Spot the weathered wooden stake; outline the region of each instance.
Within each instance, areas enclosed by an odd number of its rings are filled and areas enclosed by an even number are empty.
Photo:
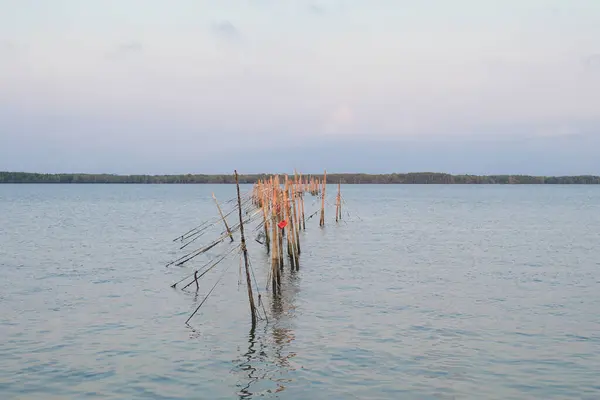
[[[339,213],[339,218],[341,221],[342,217],[342,206],[341,189],[341,182],[339,182],[338,185],[338,189],[339,205],[339,209],[338,207]]]
[[[272,242],[271,250],[272,270],[272,277],[273,291],[275,295],[279,290],[280,283],[279,264],[279,235],[277,223],[277,195],[274,181],[275,180],[271,179],[270,184],[270,188],[272,196],[271,201]]]
[[[325,222],[325,205],[326,185],[326,172],[325,170],[322,185],[322,194],[321,192],[322,200],[321,214],[320,221],[320,226],[324,226]]]
[[[280,205],[278,209],[278,223],[282,221],[283,219],[285,203],[283,201],[283,192],[280,187],[279,176],[276,176],[276,187],[278,200],[277,200]],[[282,271],[284,267],[284,258],[283,239],[285,232],[285,228],[279,233],[279,266]]]
[[[233,236],[225,218],[223,214],[220,206],[213,192],[212,195],[212,196],[218,209],[219,214],[221,217],[226,228],[227,233],[228,233],[231,240],[233,243],[234,239]]]
[[[341,199],[341,195],[340,194],[341,189],[340,187],[341,185],[338,181],[338,192],[336,198],[336,222],[339,222],[340,216]]]
[[[250,275],[249,268],[248,254],[245,241],[243,221],[242,212],[242,205],[240,193],[239,183],[239,179],[238,174],[236,169],[235,172],[236,186],[237,190],[238,206],[240,225],[241,247],[243,254],[245,265],[245,267],[247,286],[251,314],[252,328],[254,329],[256,325],[257,320],[256,311],[253,294]]]
[[[291,270],[295,269],[294,249],[293,236],[294,238],[293,225],[293,218],[290,211],[290,205],[288,196],[289,186],[289,182],[286,176],[286,182],[283,194],[284,198],[284,220],[286,220],[288,224],[287,227],[287,236],[288,258],[289,256]]]
[[[300,200],[302,219],[302,229],[304,230],[306,229],[305,225],[305,221],[304,202],[304,192],[301,192],[300,195]]]
[[[296,269],[299,270],[299,263],[298,259],[300,252],[300,235],[299,237],[300,222],[298,212],[297,203],[296,205],[297,199],[296,182],[294,182],[293,189],[293,196],[292,194],[293,205],[292,209],[294,220],[295,247],[296,253],[295,255],[296,259]]]
[[[264,184],[261,184],[260,189],[260,193],[261,205],[263,213],[265,238],[265,242],[267,250],[267,255],[270,251],[270,240],[269,225],[268,214],[267,210],[268,204],[266,200],[266,196]]]

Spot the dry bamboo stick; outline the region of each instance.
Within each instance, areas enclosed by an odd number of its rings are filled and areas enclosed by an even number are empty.
[[[220,206],[213,192],[212,195],[213,198],[217,207],[219,214],[221,217],[226,228],[226,230],[232,242],[234,241],[232,234],[232,233],[223,214]]]
[[[240,226],[241,243],[241,247],[243,254],[245,265],[246,278],[249,301],[251,314],[252,328],[253,330],[255,328],[257,320],[256,312],[249,269],[249,264],[244,232],[243,220],[242,213],[242,205],[240,193],[239,182],[238,174],[236,169],[235,174],[237,192]]]
[[[290,211],[288,194],[289,188],[287,176],[283,193],[284,215],[284,221],[287,221],[288,225],[287,229],[284,228],[287,238],[287,243],[288,255],[290,262],[291,269],[294,270],[295,268],[294,252],[293,247],[293,233],[292,229],[293,223]]]
[[[321,211],[320,222],[320,226],[324,226],[325,224],[325,205],[326,185],[326,172],[325,170],[322,185],[322,193],[321,191],[322,201]]]
[[[277,215],[278,223],[283,220],[283,214],[285,205],[283,201],[283,192],[280,185],[279,176],[276,176],[276,186],[275,184],[278,200],[277,199],[279,207],[278,206]],[[279,235],[279,266],[282,271],[284,264],[284,258],[283,241],[284,231],[282,230]]]
[[[338,192],[336,196],[336,222],[339,222],[340,203],[340,183],[338,183]]]
[[[338,185],[338,189],[339,207],[339,218],[341,221],[342,217],[342,206],[341,189],[341,182],[339,182]]]
[[[298,198],[296,190],[296,181],[293,186],[293,191],[294,193],[292,197],[293,201],[293,206],[292,210],[294,218],[294,228],[296,251],[295,258],[296,256],[296,269],[299,270],[299,262],[298,258],[301,251],[300,248],[300,241],[299,230],[300,222],[297,205]]]
[[[265,198],[266,194],[265,191],[264,184],[261,183],[260,188],[260,200],[261,206],[263,213],[263,221],[265,236],[265,242],[267,250],[267,255],[270,251],[270,240],[269,227],[268,214],[267,209],[268,205]]]
[[[272,267],[272,276],[273,290],[274,294],[277,292],[280,286],[279,263],[279,240],[278,235],[279,235],[277,223],[277,217],[276,213],[277,205],[277,201],[276,190],[273,177],[270,181],[271,197],[272,195],[271,202],[272,238],[271,255]]]
[[[304,201],[304,193],[303,191],[300,195],[301,214],[302,218],[302,229],[305,230],[306,230],[305,222],[305,218]]]

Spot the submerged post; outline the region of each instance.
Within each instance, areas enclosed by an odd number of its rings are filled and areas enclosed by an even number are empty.
[[[241,198],[240,194],[239,181],[237,170],[235,170],[235,175],[237,192],[238,206],[240,225],[241,247],[243,254],[245,265],[245,269],[247,285],[251,315],[252,327],[254,329],[257,321],[255,305],[254,301],[249,268],[248,254],[247,251],[244,233],[242,210]]]
[[[232,242],[234,241],[231,231],[223,214],[219,204],[213,192],[212,195],[213,198],[218,209],[219,214],[224,223],[227,232]]]

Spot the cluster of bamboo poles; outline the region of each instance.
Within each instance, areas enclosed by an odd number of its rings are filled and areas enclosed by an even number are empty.
[[[181,246],[181,250],[201,237],[208,228],[222,222],[225,229],[221,235],[210,243],[190,252],[168,264],[180,266],[203,254],[225,240],[234,241],[234,233],[240,232],[240,244],[232,248],[216,260],[210,261],[187,277],[172,285],[173,287],[186,280],[190,280],[184,289],[193,284],[199,289],[198,280],[236,250],[241,250],[244,261],[246,279],[253,327],[256,323],[258,312],[255,304],[250,275],[250,267],[244,231],[244,225],[248,223],[259,222],[255,230],[262,231],[265,239],[263,243],[271,259],[267,287],[271,286],[274,296],[280,295],[282,286],[281,282],[286,252],[291,271],[298,271],[300,267],[301,243],[301,231],[306,230],[306,221],[320,212],[320,227],[325,226],[325,215],[327,174],[325,170],[322,178],[314,177],[305,178],[296,172],[293,176],[283,175],[275,175],[263,180],[259,180],[245,196],[241,196],[237,172],[235,172],[237,191],[237,196],[224,203],[238,203],[232,210],[224,214],[220,204],[213,193],[213,196],[219,217],[206,222],[174,240],[188,242]],[[306,193],[320,197],[320,208],[307,217],[305,213],[304,197]],[[341,186],[338,182],[338,192],[336,198],[336,222],[340,222],[342,215]],[[228,223],[227,217],[235,213],[240,221],[232,226]],[[208,294],[188,320],[192,318],[206,299]]]
[[[255,205],[263,211],[263,224],[266,247],[271,256],[271,266],[270,275],[272,291],[275,295],[281,292],[281,271],[284,266],[284,259],[285,247],[287,247],[287,253],[291,270],[299,270],[300,264],[299,259],[301,252],[300,231],[306,229],[306,222],[304,200],[304,193],[306,189],[301,175],[295,174],[293,178],[274,176],[266,180],[257,182],[253,188],[253,200]]]
[[[306,221],[304,197],[305,193],[321,196],[320,219],[319,226],[325,226],[326,170],[322,179],[311,177],[305,180],[301,174],[295,173],[293,177],[276,175],[264,180],[260,180],[254,185],[252,193],[253,202],[257,208],[262,209],[265,245],[271,256],[271,264],[270,277],[273,294],[278,294],[281,289],[281,271],[284,266],[284,256],[287,247],[287,254],[291,270],[300,270],[301,240],[300,232],[306,229]],[[341,201],[340,186],[338,183],[338,194],[336,198],[336,222],[341,219]]]

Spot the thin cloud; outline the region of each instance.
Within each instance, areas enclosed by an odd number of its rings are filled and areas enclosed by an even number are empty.
[[[128,42],[130,43],[125,43],[117,45],[112,51],[107,54],[107,58],[115,60],[118,59],[123,59],[130,56],[141,53],[143,51],[143,47],[141,43],[137,42]]]
[[[348,131],[354,124],[354,114],[352,110],[349,106],[345,105],[340,105],[334,110],[329,115],[325,123],[324,128],[324,133],[329,134],[339,134],[348,133]]]
[[[240,31],[229,21],[224,20],[226,21],[222,21],[214,23],[211,28],[213,34],[219,38],[232,41],[236,41],[241,39],[242,35]]]
[[[326,13],[326,11],[324,7],[315,4],[311,4],[308,8],[309,12],[316,15],[322,15]]]
[[[584,63],[584,64],[587,68],[600,71],[600,53],[596,53],[589,56],[585,58]]]
[[[13,56],[17,54],[17,47],[14,43],[7,41],[0,41],[0,56]]]

